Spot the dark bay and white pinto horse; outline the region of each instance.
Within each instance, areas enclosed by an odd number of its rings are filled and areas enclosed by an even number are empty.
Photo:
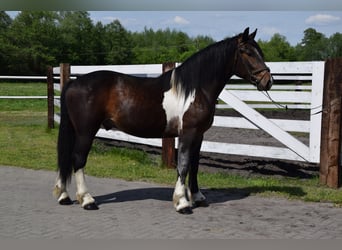
[[[216,100],[227,82],[234,74],[247,80],[256,85],[258,90],[267,90],[271,87],[273,80],[268,67],[264,64],[262,52],[254,39],[256,31],[250,34],[248,27],[243,33],[234,37],[215,43],[196,53],[178,67],[155,78],[142,78],[109,71],[98,71],[84,75],[66,85],[61,93],[61,120],[58,141],[58,160],[59,174],[54,191],[60,204],[72,204],[66,189],[67,182],[74,171],[77,187],[77,199],[84,209],[98,209],[94,199],[87,190],[83,171],[94,138],[99,128],[103,126],[107,129],[116,128],[130,134],[141,137],[152,138],[179,137],[179,144],[177,169],[178,177],[173,196],[174,208],[181,213],[190,213],[193,205],[197,206],[206,205],[206,199],[199,189],[197,181],[199,154],[204,132],[209,129],[213,121]],[[185,181],[189,173],[188,188]]]

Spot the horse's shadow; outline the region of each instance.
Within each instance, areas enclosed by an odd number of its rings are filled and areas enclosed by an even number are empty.
[[[202,193],[206,196],[209,204],[222,203],[231,201],[236,200],[244,199],[252,194],[261,193],[267,191],[274,192],[278,192],[294,196],[301,197],[307,194],[299,187],[273,186],[266,187],[259,187],[239,188],[217,189],[201,189]],[[137,201],[142,200],[148,200],[150,199],[164,201],[172,201],[173,188],[165,187],[152,187],[150,188],[146,188],[125,190],[103,195],[97,196],[94,197],[98,205],[110,203],[123,202]]]

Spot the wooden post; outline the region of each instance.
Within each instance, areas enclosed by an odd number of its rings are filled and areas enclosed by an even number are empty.
[[[162,141],[162,163],[169,168],[174,168],[176,167],[175,138],[163,138]],[[173,69],[174,67],[175,69],[175,63],[165,63],[161,66],[163,67],[162,69],[163,73]]]
[[[336,189],[341,186],[342,175],[341,164],[342,157],[341,152],[341,144],[342,140],[341,136],[342,116],[342,69],[342,58],[328,59],[325,65],[324,82],[323,105],[321,141],[320,168],[320,183]]]
[[[48,111],[48,128],[52,129],[53,127],[54,129],[54,89],[53,72],[53,68],[50,66],[48,66],[47,71],[47,93]]]
[[[61,63],[60,66],[60,86],[61,92],[65,84],[69,81],[70,77],[70,64],[66,63]]]

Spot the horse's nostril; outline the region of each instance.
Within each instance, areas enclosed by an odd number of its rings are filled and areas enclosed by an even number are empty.
[[[272,86],[273,84],[273,79],[272,78],[268,81],[267,86],[268,91]]]
[[[259,83],[258,79],[254,76],[251,76],[251,82],[255,84],[258,84]]]

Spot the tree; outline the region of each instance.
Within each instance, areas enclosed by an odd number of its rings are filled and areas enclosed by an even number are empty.
[[[188,51],[189,49],[190,40],[188,36],[188,35],[183,32],[178,32],[176,36],[176,44],[178,53],[181,54]]]
[[[159,30],[155,31],[151,29],[148,29],[145,27],[144,31],[139,33],[137,32],[129,34],[132,41],[134,58],[133,63],[143,64],[148,63],[162,63],[168,61],[173,61],[173,55],[175,52],[175,47],[173,48],[168,45],[171,40],[171,36],[172,32],[168,29],[164,30]]]
[[[215,42],[214,41],[212,38],[211,38],[207,36],[198,36],[192,39],[189,38],[187,46],[187,50],[182,53],[179,57],[179,61],[183,62],[184,61],[192,55],[202,49]]]
[[[215,42],[211,37],[207,36],[203,36],[199,35],[200,36],[195,37],[193,40],[195,44],[196,50],[198,51],[202,49]]]
[[[302,40],[301,44],[297,45],[296,49],[298,52],[299,58],[297,59],[307,61],[321,60],[325,60],[328,56],[327,49],[328,39],[321,33],[312,28],[309,28],[304,31],[304,36]]]
[[[117,19],[104,27],[104,47],[106,51],[105,60],[106,64],[130,64],[132,60],[133,55],[132,50],[131,40],[127,31],[126,31]]]
[[[10,27],[9,34],[9,39],[12,46],[12,50],[10,70],[11,72],[19,74],[45,74],[46,70],[46,65],[50,65],[56,63],[55,53],[57,53],[56,46],[58,39],[57,25],[58,17],[55,12],[43,11],[21,11],[13,21]]]
[[[12,22],[12,20],[8,14],[7,15],[5,11],[0,11],[0,32],[2,32],[7,29],[8,29]]]
[[[211,37],[205,36],[189,37],[186,33],[168,28],[163,30],[160,29],[156,31],[146,28],[141,32],[128,32],[117,19],[106,26],[99,22],[94,25],[88,12],[82,11],[62,11],[58,12],[46,11],[22,11],[12,20],[4,11],[0,11],[0,74],[45,74],[47,65],[56,65],[62,62],[81,65],[118,64],[133,64],[162,63],[170,61],[177,62],[185,61],[189,56],[214,42]],[[294,47],[289,44],[284,36],[275,33],[269,41],[257,41],[265,54],[265,61],[323,60],[327,58],[342,56],[342,33],[336,33],[328,38],[311,28],[304,31],[304,36],[300,44]]]
[[[328,46],[327,46],[328,51],[327,53],[330,58],[342,57],[342,34],[340,33],[334,33],[328,40]]]
[[[134,46],[133,50],[134,54],[134,63],[151,63],[178,62],[182,62],[194,53],[203,48],[214,42],[213,39],[206,36],[199,36],[191,39],[188,35],[183,32],[168,29],[154,31],[150,29],[145,28],[144,31],[139,33],[137,32],[131,34],[131,39]]]
[[[94,37],[93,44],[93,50],[96,58],[94,64],[97,65],[102,65],[106,64],[106,62],[105,58],[107,53],[106,50],[104,43],[105,35],[105,29],[102,23],[101,22],[97,22],[94,28],[94,32],[93,37]]]
[[[11,48],[10,43],[8,37],[8,31],[10,26],[12,22],[12,19],[4,12],[6,11],[0,11],[0,74],[6,74],[8,73],[11,55],[10,54]]]
[[[60,17],[60,21],[59,32],[61,33],[60,48],[60,54],[59,58],[58,58],[60,62],[67,62],[73,64],[84,65],[93,64],[96,60],[96,56],[94,52],[95,45],[94,41],[96,40],[94,36],[95,34],[94,30],[94,26],[88,12],[82,11],[64,11],[59,13]]]
[[[277,33],[272,36],[272,37],[269,42],[259,41],[258,42],[260,46],[263,51],[265,60],[268,61],[293,61],[296,59],[295,56],[294,48],[287,42],[286,37]]]

